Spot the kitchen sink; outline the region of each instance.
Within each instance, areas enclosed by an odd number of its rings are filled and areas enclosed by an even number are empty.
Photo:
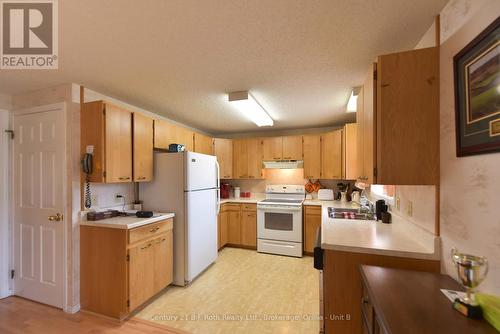
[[[348,219],[357,220],[376,220],[374,214],[366,209],[362,208],[356,209],[342,208],[338,208],[328,207],[328,215],[330,218],[343,219],[350,220]]]

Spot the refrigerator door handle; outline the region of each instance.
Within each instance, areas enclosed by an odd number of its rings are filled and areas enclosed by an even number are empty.
[[[217,172],[216,176],[217,180],[217,199],[216,203],[217,207],[216,211],[217,215],[220,213],[220,168],[219,164],[217,160],[215,160]]]

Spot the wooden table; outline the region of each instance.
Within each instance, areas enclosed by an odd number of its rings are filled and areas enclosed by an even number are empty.
[[[382,267],[362,265],[360,269],[363,282],[363,299],[361,304],[364,321],[364,333],[437,333],[441,334],[450,333],[456,334],[463,333],[473,334],[478,333],[498,333],[495,329],[484,320],[475,320],[469,319],[452,309],[451,302],[440,290],[441,288],[464,291],[462,287],[454,280],[448,276],[439,274],[387,268]]]

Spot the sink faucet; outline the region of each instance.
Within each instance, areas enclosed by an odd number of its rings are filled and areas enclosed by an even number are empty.
[[[360,211],[365,210],[372,214],[373,215],[375,215],[375,206],[366,196],[362,196],[359,203],[360,207]]]

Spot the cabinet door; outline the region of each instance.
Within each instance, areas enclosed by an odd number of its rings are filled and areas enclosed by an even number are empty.
[[[286,160],[302,160],[303,156],[302,147],[302,136],[284,136],[283,139],[283,150],[282,148],[283,154],[283,159]]]
[[[270,160],[282,160],[283,158],[282,152],[283,144],[283,137],[265,137],[262,139],[263,151],[263,160],[269,161]]]
[[[321,177],[325,179],[342,179],[342,142],[343,130],[336,130],[323,135],[321,141],[321,155],[322,159],[321,172]]]
[[[186,151],[193,151],[194,149],[194,132],[188,129],[183,127],[179,127],[178,131],[179,133],[179,142],[185,146]]]
[[[303,145],[304,167],[304,178],[309,179],[319,179],[321,176],[321,139],[320,135],[303,135]]]
[[[139,113],[134,113],[133,118],[133,166],[134,182],[142,182],[151,181],[153,177],[153,119]]]
[[[376,63],[373,63],[363,85],[364,93],[363,129],[363,169],[364,171],[363,180],[368,183],[372,184],[376,183],[376,178],[374,177],[375,159],[376,146],[375,133],[376,103]],[[398,125],[402,127],[402,124]],[[394,140],[398,140],[395,137]]]
[[[377,74],[376,141],[377,145],[376,156],[376,178],[378,184],[432,185],[437,183],[439,174],[439,63],[438,48],[433,47],[386,55],[378,57]]]
[[[241,228],[241,244],[245,246],[256,247],[257,243],[257,216],[256,212],[248,211],[242,211]]]
[[[106,183],[128,182],[132,182],[132,116],[131,112],[116,106],[110,104],[106,104],[105,111],[105,137],[106,179]]]
[[[304,233],[304,251],[310,253],[314,252],[314,247],[317,229],[321,226],[321,206],[305,206],[305,210]]]
[[[356,180],[358,176],[357,149],[357,123],[349,123],[344,126],[343,133],[343,158],[344,162],[343,167],[343,178],[350,180]]]
[[[228,242],[228,212],[227,212],[222,209],[221,210],[220,214],[219,212],[218,221],[218,248],[220,249],[225,246]]]
[[[151,297],[154,293],[155,285],[154,286],[155,276],[155,272],[154,268],[155,262],[154,258],[155,250],[153,240],[149,240],[134,247],[129,249],[129,300],[130,304],[129,309],[131,311],[135,309]]]
[[[356,178],[362,180],[365,174],[364,173],[364,87],[362,86],[359,93],[357,101],[357,108],[356,117],[357,133],[356,137],[357,145],[356,143],[357,149],[356,167],[357,173]]]
[[[227,211],[228,236],[228,242],[229,244],[240,245],[241,243],[241,230],[240,211],[234,211],[230,210],[232,211]]]
[[[263,177],[262,172],[262,141],[258,138],[248,138],[247,141],[247,149],[248,155],[247,159],[248,163],[248,178],[253,179],[259,179]]]
[[[248,159],[247,140],[243,139],[234,139],[233,142],[233,177],[237,179],[248,178]]]
[[[212,138],[202,134],[194,132],[194,150],[195,152],[209,155],[214,155],[213,151]]]
[[[154,240],[154,293],[158,292],[170,284],[173,280],[173,248],[172,231],[169,231],[168,233]]]
[[[213,143],[214,149],[214,153],[220,166],[220,175],[221,179],[233,179],[233,143],[231,139],[227,139],[215,138]]]

